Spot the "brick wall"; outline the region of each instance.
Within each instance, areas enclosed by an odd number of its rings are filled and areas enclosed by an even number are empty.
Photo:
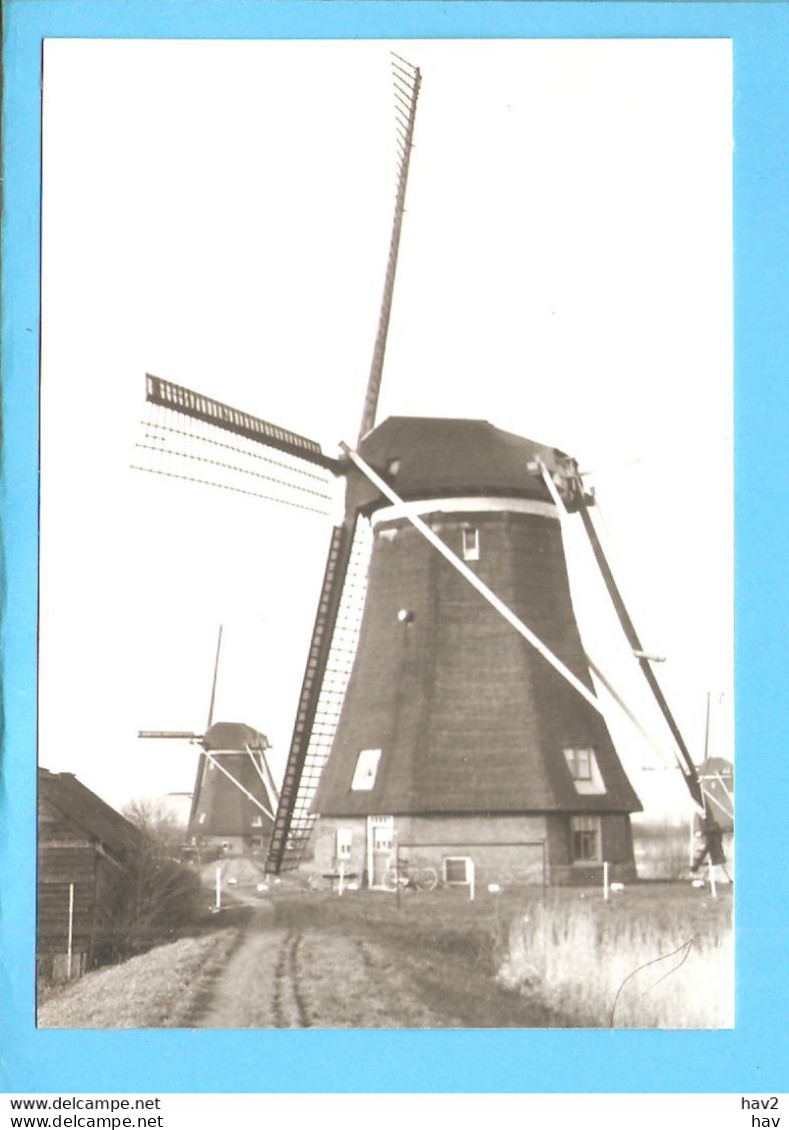
[[[595,884],[602,883],[602,862],[583,864],[571,862],[569,817],[563,814],[481,815],[471,817],[459,815],[399,816],[394,819],[395,838],[400,847],[400,859],[414,867],[431,866],[442,875],[446,857],[468,856],[474,861],[477,882],[480,886],[492,883],[541,885],[543,878],[543,840],[547,865],[547,881],[552,885]],[[338,867],[337,830],[351,833],[350,857],[345,860],[346,874],[353,874],[366,881],[368,864],[366,819],[357,817],[321,817],[316,824],[313,839],[314,854],[311,869],[323,874],[335,873]],[[632,861],[632,841],[628,817],[613,816],[602,819],[603,856],[611,864],[609,877],[613,881],[632,881],[636,873]]]

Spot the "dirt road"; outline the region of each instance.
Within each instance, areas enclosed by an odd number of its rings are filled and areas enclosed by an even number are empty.
[[[186,1024],[201,1028],[442,1028],[488,1026],[530,1026],[546,1024],[546,1012],[501,989],[464,954],[441,952],[414,944],[413,930],[378,930],[375,916],[342,915],[335,900],[311,905],[266,902],[252,907],[234,948],[208,980]]]
[[[461,1020],[439,1014],[424,1003],[415,984],[407,976],[397,955],[367,940],[351,939],[327,930],[300,928],[277,924],[279,916],[271,905],[255,908],[230,959],[209,986],[191,1019],[193,1026],[202,1028],[413,1027],[460,1027]]]

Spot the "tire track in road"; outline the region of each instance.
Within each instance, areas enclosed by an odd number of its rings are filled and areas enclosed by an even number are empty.
[[[215,969],[200,998],[199,1007],[192,1012],[187,1026],[202,1028],[306,1028],[312,1026],[302,990],[303,964],[300,959],[302,935],[298,929],[278,925],[272,905],[259,904],[222,966]]]
[[[188,1026],[200,1028],[235,1028],[239,1029],[276,1026],[277,973],[281,956],[285,949],[287,930],[276,927],[272,906],[259,905],[224,967],[219,971],[203,999],[201,1011],[192,1017]]]
[[[286,983],[287,950],[284,942],[279,948],[274,977],[274,989],[272,1003],[271,1025],[276,1028],[282,1028],[287,1026],[285,1020],[286,1004],[284,1000],[284,987]]]
[[[284,939],[279,951],[275,972],[274,995],[271,1020],[272,1026],[280,1028],[306,1028],[311,1026],[300,988],[299,981],[300,972],[298,959],[301,936],[299,932],[291,931]]]
[[[202,1019],[208,1012],[216,992],[218,983],[233,960],[238,950],[243,944],[246,933],[246,928],[235,931],[234,935],[214,949],[203,966],[197,981],[198,990],[185,1015],[182,1013],[176,1018],[175,1027],[203,1027]]]
[[[314,1026],[332,1028],[432,1028],[461,1026],[456,1018],[442,1015],[429,1006],[412,978],[400,952],[368,940],[347,938],[332,931],[304,931],[301,949],[302,960],[307,976],[302,976],[300,984]]]
[[[290,971],[292,979],[293,994],[300,1021],[299,1027],[303,1028],[312,1027],[301,990],[301,971],[299,960],[299,952],[303,936],[299,933],[294,937],[290,952]]]
[[[422,983],[425,970],[398,947],[377,940],[349,937],[333,929],[313,929],[286,914],[281,921],[270,905],[259,905],[223,966],[219,968],[202,999],[201,1011],[190,1019],[190,1026],[202,1028],[269,1028],[292,1029],[317,1028],[439,1028],[464,1026],[451,1009],[441,1009],[432,985]]]

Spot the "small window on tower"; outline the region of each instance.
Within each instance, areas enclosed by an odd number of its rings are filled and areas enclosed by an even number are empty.
[[[465,528],[462,532],[462,551],[463,559],[467,561],[478,561],[480,556],[479,541],[479,530],[476,528]]]
[[[378,749],[360,751],[351,785],[353,791],[371,790],[374,786],[382,750]]]
[[[337,829],[337,859],[340,861],[347,861],[351,859],[352,829]]]
[[[585,748],[579,749],[573,748],[569,748],[564,751],[568,766],[575,781],[588,781],[592,779],[592,766],[593,754],[591,749]]]
[[[572,747],[564,749],[564,756],[577,792],[582,795],[601,794],[605,792],[605,785],[597,763],[596,757],[593,749],[588,747]]]

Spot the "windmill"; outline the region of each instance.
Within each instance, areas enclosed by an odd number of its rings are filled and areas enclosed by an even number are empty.
[[[704,862],[708,861],[710,883],[714,891],[714,871],[721,868],[727,880],[731,882],[732,878],[727,866],[726,839],[730,843],[734,828],[734,766],[730,760],[710,753],[710,739],[712,704],[712,695],[708,692],[705,729],[704,758],[698,769],[698,775],[702,796],[702,806],[691,817],[690,857],[691,875],[696,874]]]
[[[188,731],[140,731],[138,737],[145,739],[186,740],[201,747],[187,828],[188,848],[216,850],[223,854],[250,854],[263,851],[269,843],[279,797],[266,757],[270,744],[266,736],[246,724],[213,720],[217,680],[223,631],[220,625],[206,731],[201,735]]]
[[[375,426],[421,77],[419,69],[393,56],[398,139],[397,193],[381,310],[357,443],[334,460],[306,437],[149,374],[145,393],[149,408],[139,468],[324,511],[332,474],[345,480],[344,517],[334,526],[266,866],[275,873],[298,865],[320,816],[312,848],[318,867],[347,863],[375,882],[395,839],[445,861],[475,854],[516,874],[527,849],[539,845],[556,881],[592,874],[608,862],[625,877],[634,873],[630,814],[641,808],[610,739],[594,678],[625,708],[624,701],[585,653],[572,609],[560,520],[579,512],[636,659],[667,720],[692,798],[701,801],[695,769],[605,560],[575,461],[562,452],[475,420],[392,418]]]

